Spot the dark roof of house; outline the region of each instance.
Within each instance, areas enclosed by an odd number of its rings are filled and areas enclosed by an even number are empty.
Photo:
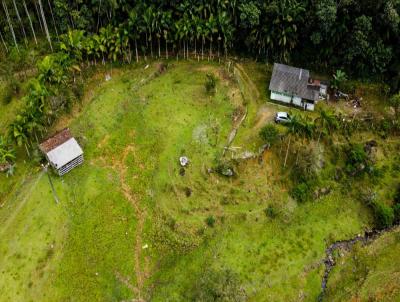
[[[40,150],[46,154],[57,147],[61,145],[67,141],[72,138],[71,131],[67,128],[65,128],[39,145]]]
[[[308,81],[311,73],[307,70],[286,65],[277,63],[274,63],[273,71],[269,87],[269,90],[298,96],[304,99],[317,101],[319,96],[319,91],[312,89],[308,86]]]

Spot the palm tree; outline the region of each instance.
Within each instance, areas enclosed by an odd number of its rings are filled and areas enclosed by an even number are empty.
[[[2,3],[6,16],[7,21],[13,38],[15,46],[18,52],[19,52],[19,49],[15,34],[13,26],[11,20],[8,10],[7,6],[4,0],[2,2]]]
[[[32,22],[29,12],[27,8],[25,0],[23,0],[23,4],[25,11],[26,14],[28,18],[32,32],[36,46],[38,43],[36,37],[36,35]]]
[[[40,11],[42,19],[43,25],[46,35],[48,41],[51,49],[53,52],[53,49],[50,35],[47,24],[44,12],[43,7],[41,0],[38,0],[39,6],[40,7]]]
[[[315,120],[316,124],[320,130],[319,132],[318,141],[318,145],[322,134],[328,133],[329,134],[333,131],[331,130],[337,129],[338,125],[338,121],[334,113],[323,109],[319,109],[319,117]]]
[[[128,23],[130,36],[134,41],[135,46],[135,50],[136,62],[139,62],[138,48],[137,43],[137,39],[141,38],[140,37],[139,32],[139,20],[138,16],[137,11],[138,10],[134,9],[129,12],[129,16]]]
[[[293,115],[290,120],[289,123],[286,124],[288,128],[287,133],[287,135],[289,139],[284,162],[284,167],[286,167],[287,160],[289,152],[290,145],[292,137],[297,136],[300,134],[303,127],[301,120],[298,115]]]
[[[145,10],[143,16],[143,20],[145,25],[146,31],[146,44],[150,43],[151,57],[153,57],[152,32],[153,34],[155,20],[154,15],[155,17],[154,8],[153,6],[148,6]]]
[[[212,48],[213,38],[213,34],[217,32],[217,23],[212,13],[206,23],[207,30],[209,37],[210,42],[209,47],[209,59],[212,59]]]
[[[161,22],[161,28],[164,40],[165,40],[165,47],[166,55],[166,59],[168,59],[168,46],[169,34],[172,21],[172,15],[171,11],[166,11],[161,15],[161,19],[160,24]]]
[[[346,81],[347,80],[347,76],[345,72],[341,70],[336,70],[336,72],[333,76],[332,88],[335,90],[338,90],[340,86],[340,84]]]
[[[26,34],[25,29],[20,16],[17,5],[16,6],[16,2],[17,1],[13,0],[13,3],[17,18],[20,24],[22,32],[24,37],[25,45],[27,46],[28,43]]]

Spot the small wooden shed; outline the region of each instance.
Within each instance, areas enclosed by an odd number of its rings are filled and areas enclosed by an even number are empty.
[[[51,165],[57,172],[61,176],[67,173],[74,168],[83,163],[84,160],[83,151],[79,144],[73,136],[68,128],[66,128],[48,139],[39,145],[40,150],[44,153],[48,161]]]

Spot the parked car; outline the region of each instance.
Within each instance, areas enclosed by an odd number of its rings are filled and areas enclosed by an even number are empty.
[[[275,116],[275,122],[278,123],[286,123],[290,122],[291,118],[289,114],[286,112],[277,112]]]

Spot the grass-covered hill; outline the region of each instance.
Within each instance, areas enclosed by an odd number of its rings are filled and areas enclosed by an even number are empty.
[[[104,76],[111,71],[100,66],[84,84],[83,100],[56,121],[48,135],[68,126],[85,151],[85,163],[61,178],[50,173],[60,203],[55,202],[47,174],[42,171],[34,153],[28,158],[23,148],[19,148],[14,177],[0,176],[0,301],[315,301],[320,294],[326,248],[335,241],[351,238],[376,226],[385,227],[387,222],[394,223],[395,194],[399,184],[400,148],[398,136],[389,131],[354,119],[352,123],[342,124],[328,133],[317,128],[312,136],[290,134],[285,126],[276,126],[277,138],[271,148],[247,159],[245,155],[256,154],[265,141],[259,136],[260,129],[272,123],[275,111],[287,111],[318,125],[319,112],[308,113],[269,102],[266,88],[271,71],[270,66],[247,61],[232,65],[191,61],[185,62],[172,60],[165,63],[153,62],[113,68],[109,82]],[[398,231],[393,231],[367,246],[356,246],[355,250],[338,256],[338,266],[332,271],[324,297],[325,301],[350,301],[354,298],[364,301],[395,301],[400,299],[398,266],[395,260],[398,247]],[[381,119],[388,109],[376,110],[378,103],[387,104],[378,86],[355,83],[366,100],[358,113],[361,117],[374,112]],[[18,110],[18,99],[1,106],[0,126],[6,126]],[[347,118],[354,110],[342,102],[319,105],[325,110]],[[216,79],[216,87],[208,92],[205,86],[207,74]],[[185,169],[179,166],[179,156],[188,156],[190,163]],[[372,150],[365,151],[365,142],[376,141]],[[235,172],[231,178],[221,175],[227,170]],[[228,147],[232,133],[238,132]]]

